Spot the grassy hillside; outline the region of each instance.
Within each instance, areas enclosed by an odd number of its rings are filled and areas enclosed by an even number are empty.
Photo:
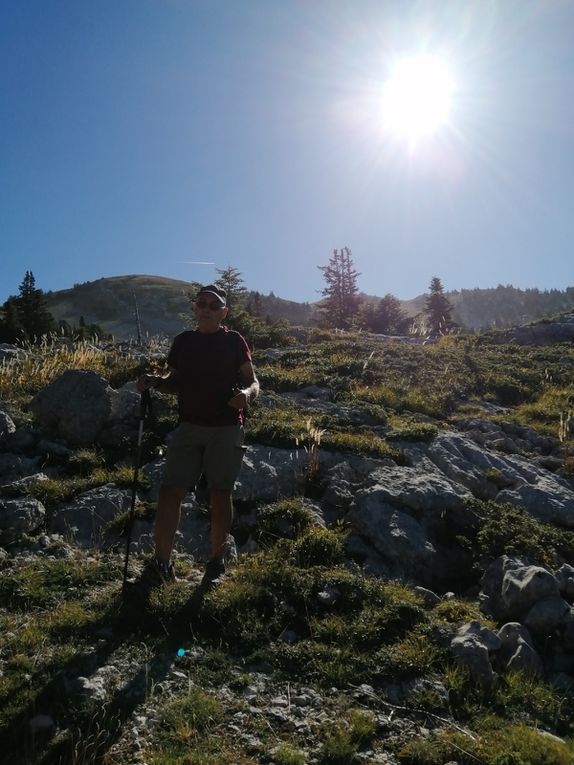
[[[47,298],[49,310],[57,320],[65,320],[72,324],[78,325],[80,316],[84,317],[86,324],[96,323],[119,339],[135,338],[137,334],[134,295],[137,301],[142,335],[163,335],[172,336],[186,328],[181,315],[190,312],[188,293],[194,289],[193,283],[175,280],[157,276],[131,275],[116,277],[109,277],[76,285],[70,289],[48,293]]]
[[[449,761],[465,765],[568,765],[574,760],[574,697],[526,674],[506,673],[494,688],[480,688],[453,662],[444,646],[444,636],[471,619],[483,620],[477,601],[452,586],[455,596],[430,606],[409,584],[366,576],[344,557],[345,528],[333,521],[326,530],[315,526],[304,501],[313,496],[316,473],[303,474],[298,495],[273,503],[239,507],[241,519],[257,510],[260,552],[244,557],[223,585],[203,599],[192,596],[201,571],[192,560],[178,562],[179,582],[159,590],[145,609],[121,601],[122,549],[87,552],[56,543],[22,545],[0,559],[0,743],[9,763],[126,765],[145,762],[155,765],[352,765],[441,765]],[[434,346],[416,347],[350,335],[311,331],[302,343],[277,358],[263,350],[254,358],[269,405],[253,407],[248,428],[250,443],[336,451],[402,461],[400,442],[427,440],[465,416],[511,420],[556,437],[574,394],[574,367],[562,361],[573,356],[570,346],[537,348],[477,345],[473,338],[445,338]],[[28,421],[27,406],[33,394],[66,368],[93,368],[118,385],[142,372],[140,359],[78,347],[75,353],[55,346],[38,350],[36,356],[0,366],[0,399],[18,422]],[[475,583],[491,553],[565,555],[574,565],[572,532],[554,533],[545,525],[499,506],[493,510],[486,535],[470,527],[459,541],[472,557]],[[43,467],[53,469],[50,479],[23,490],[52,508],[94,485],[129,483],[129,472],[120,465],[132,455],[98,445],[66,457],[51,455]],[[311,425],[324,431],[320,439],[297,408],[280,395],[312,384],[328,388],[342,413],[313,416]],[[154,423],[148,425],[144,458],[151,459],[175,415],[172,397],[158,396]],[[57,729],[31,735],[29,723],[40,712],[57,719]],[[378,428],[357,427],[345,414],[350,408],[367,412]],[[574,473],[571,445],[565,440],[560,470],[567,481]],[[337,591],[336,606],[327,609],[317,595]],[[86,693],[87,678],[99,677],[98,695]],[[282,637],[288,625],[302,637],[293,644]],[[400,685],[412,690],[398,703],[391,692]],[[141,506],[137,512],[154,514],[154,506]],[[542,736],[540,728],[566,740]]]

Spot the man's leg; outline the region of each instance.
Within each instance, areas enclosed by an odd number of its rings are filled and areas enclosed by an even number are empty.
[[[233,515],[232,495],[231,491],[210,489],[211,511],[211,536],[212,558],[222,558],[224,555],[226,542],[231,530]]]
[[[188,490],[169,486],[161,486],[156,515],[154,532],[155,546],[155,556],[158,561],[164,564],[169,564],[174,543],[175,535],[179,524],[181,503]]]

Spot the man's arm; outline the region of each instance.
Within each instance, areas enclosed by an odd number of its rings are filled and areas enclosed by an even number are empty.
[[[259,383],[256,377],[253,365],[251,361],[247,361],[242,364],[239,369],[239,380],[242,386],[228,402],[228,405],[236,409],[242,409],[258,396],[260,388]]]
[[[137,381],[136,385],[139,392],[142,393],[146,390],[153,388],[162,393],[177,393],[178,391],[176,370],[171,370],[169,374],[165,376],[153,375],[142,375]]]

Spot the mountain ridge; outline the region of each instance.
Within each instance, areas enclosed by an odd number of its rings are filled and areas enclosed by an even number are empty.
[[[102,329],[120,339],[137,337],[136,302],[142,336],[173,336],[190,326],[184,317],[191,314],[190,296],[194,292],[196,283],[154,275],[134,274],[121,276],[107,277],[74,285],[69,289],[46,292],[48,308],[57,320],[77,326],[81,316],[86,324],[98,324]],[[574,309],[574,287],[558,290],[541,291],[536,288],[523,290],[507,285],[494,288],[463,289],[444,293],[453,305],[455,321],[465,329],[506,328],[550,317],[560,312]],[[272,320],[285,319],[295,325],[312,326],[320,299],[313,303],[292,301],[276,296],[272,291],[266,296],[251,290],[248,298],[259,294],[261,315]],[[425,294],[399,302],[406,315],[413,318],[424,309]],[[368,302],[380,301],[380,296],[360,293],[361,298]]]

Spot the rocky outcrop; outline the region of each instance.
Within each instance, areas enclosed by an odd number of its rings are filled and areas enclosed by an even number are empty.
[[[113,390],[106,380],[95,372],[82,370],[72,370],[65,372],[36,395],[32,401],[31,408],[38,424],[47,431],[63,438],[72,446],[85,446],[93,444],[101,435],[103,430],[119,421],[137,416],[140,398],[132,387],[125,387],[120,390]]]
[[[130,507],[131,495],[130,490],[120,489],[112,485],[107,485],[86,492],[78,496],[70,503],[61,506],[54,511],[50,524],[50,531],[62,534],[82,547],[100,547],[104,542],[104,533],[110,523]]]
[[[548,345],[558,343],[566,343],[574,341],[574,314],[570,314],[553,321],[543,321],[533,324],[520,326],[512,329],[491,334],[491,340],[500,343],[515,343],[523,345]]]
[[[17,540],[24,535],[29,535],[42,529],[45,518],[45,509],[42,503],[35,499],[28,497],[23,497],[6,500],[0,500],[0,540],[5,543]]]

